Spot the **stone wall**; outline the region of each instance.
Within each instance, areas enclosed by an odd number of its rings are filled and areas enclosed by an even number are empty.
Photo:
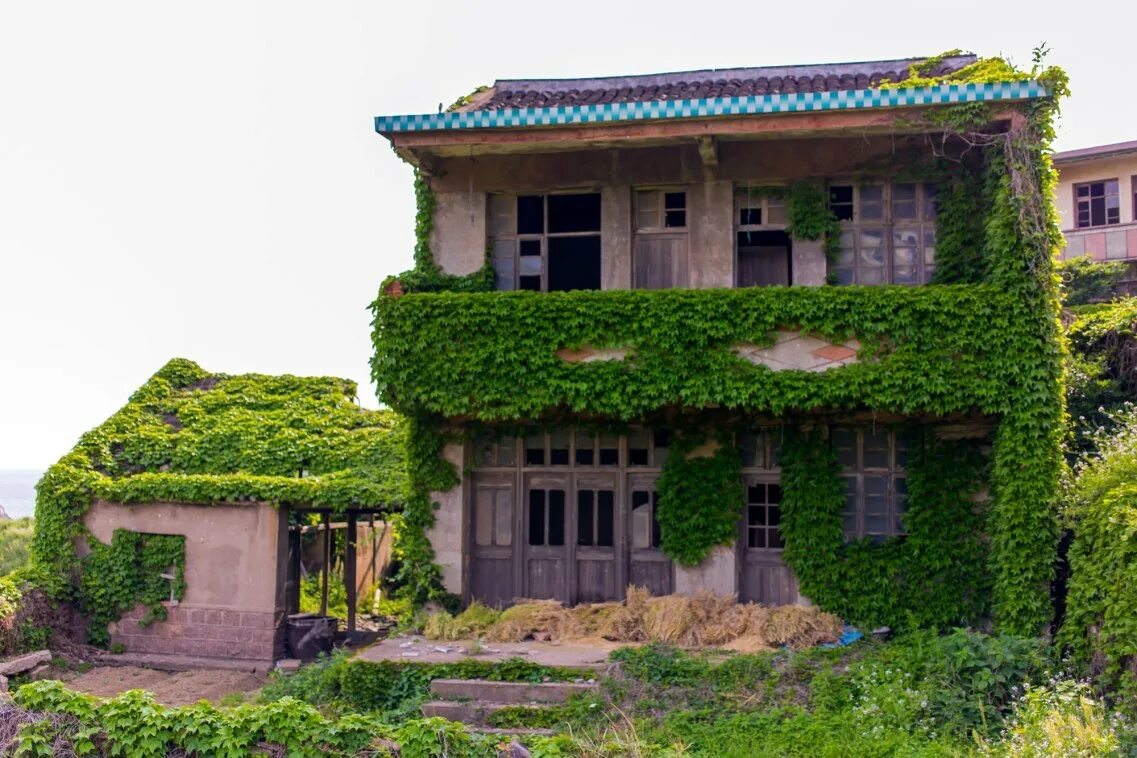
[[[147,613],[146,607],[137,607],[109,626],[112,644],[122,645],[125,652],[170,655],[182,655],[269,662],[285,657],[283,612],[244,611],[225,608],[182,604],[171,607],[167,602],[167,619],[143,625],[140,621]]]

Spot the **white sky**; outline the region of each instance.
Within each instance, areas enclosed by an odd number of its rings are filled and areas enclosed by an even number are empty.
[[[0,469],[46,467],[126,401],[131,392],[173,355],[194,359],[210,371],[340,375],[358,380],[365,405],[376,403],[368,375],[370,303],[383,276],[410,266],[414,215],[410,171],[372,130],[373,115],[430,112],[494,78],[590,76],[721,67],[896,58],[960,47],[982,54],[1003,54],[1028,67],[1031,48],[1044,40],[1071,76],[1074,96],[1066,105],[1058,147],[1064,149],[1137,138],[1131,81],[1135,7],[1129,3],[1097,4],[1093,14],[1041,3],[798,2],[794,3],[632,2],[356,2],[103,0],[66,2],[0,0]]]

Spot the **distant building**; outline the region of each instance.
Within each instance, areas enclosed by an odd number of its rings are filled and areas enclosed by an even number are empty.
[[[1057,203],[1067,244],[1062,259],[1067,259],[1089,254],[1096,260],[1127,261],[1128,267],[1119,290],[1126,294],[1137,294],[1137,140],[1055,153],[1054,162],[1060,174]]]

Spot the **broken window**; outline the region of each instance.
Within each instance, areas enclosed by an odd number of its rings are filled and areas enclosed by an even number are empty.
[[[735,285],[741,287],[780,285],[787,286],[791,283],[791,238],[785,230],[786,218],[784,199],[775,197],[771,189],[760,190],[742,189],[735,193],[735,223],[736,247]]]
[[[751,471],[776,471],[780,468],[777,456],[777,448],[780,438],[780,429],[762,429],[746,432],[739,435],[739,448],[741,455],[743,469]]]
[[[631,490],[631,504],[632,512],[631,517],[632,547],[638,549],[659,548],[661,541],[661,533],[658,518],[659,493],[653,489],[636,489]]]
[[[614,543],[614,526],[615,522],[614,491],[607,489],[580,489],[577,494],[578,500],[577,526],[578,532],[577,545],[582,546],[612,547]]]
[[[904,534],[903,518],[907,504],[907,496],[905,472],[907,443],[903,432],[894,429],[870,428],[834,428],[831,433],[831,443],[836,450],[845,485],[844,529],[846,540],[868,537],[874,541],[883,541],[886,537]]]
[[[1083,228],[1116,224],[1120,223],[1120,203],[1119,180],[1111,179],[1074,185],[1077,228]]]
[[[528,544],[536,546],[544,545],[553,546],[564,546],[565,528],[565,491],[560,489],[531,489],[529,493]]]
[[[842,222],[839,253],[836,261],[830,263],[830,271],[837,284],[926,284],[932,280],[935,267],[935,227],[936,211],[934,185],[909,182],[889,183],[859,185],[834,185],[829,188],[830,208]]]
[[[475,506],[475,543],[479,546],[510,546],[512,541],[512,521],[513,517],[512,496],[512,489],[507,487],[480,487],[476,489]]]
[[[639,289],[664,289],[688,286],[688,248],[686,192],[680,189],[652,189],[636,191],[635,196],[636,233],[633,244],[633,287]]]
[[[489,195],[487,228],[496,287],[500,290],[525,289],[539,291],[599,289],[601,285],[601,204],[599,192],[574,194],[532,195],[494,194]]]

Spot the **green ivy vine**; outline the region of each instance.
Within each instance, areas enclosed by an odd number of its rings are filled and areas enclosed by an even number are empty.
[[[730,435],[720,434],[711,438],[713,453],[699,452],[699,448],[708,444],[703,435],[679,432],[673,439],[669,455],[663,466],[657,485],[660,497],[657,516],[660,527],[662,551],[680,565],[693,566],[701,562],[716,545],[732,544],[737,536],[738,520],[743,510],[743,493],[741,485],[741,456]]]

